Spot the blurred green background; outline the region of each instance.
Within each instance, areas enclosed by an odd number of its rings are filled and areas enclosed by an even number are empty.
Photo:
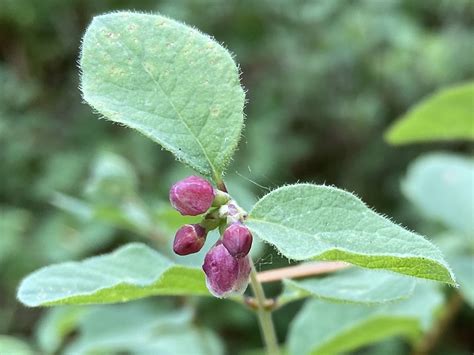
[[[378,211],[421,233],[436,234],[443,228],[422,217],[401,193],[400,182],[410,161],[428,151],[439,150],[472,154],[472,144],[462,142],[391,147],[382,139],[385,129],[412,105],[437,89],[474,78],[474,0],[404,0],[244,1],[70,0],[0,0],[0,332],[26,341],[41,353],[55,353],[83,345],[89,318],[80,315],[86,309],[79,307],[60,317],[42,310],[24,308],[15,301],[15,290],[21,278],[38,267],[59,261],[74,260],[112,250],[127,241],[144,241],[166,253],[175,228],[182,221],[166,206],[167,192],[172,182],[190,173],[157,145],[134,131],[100,120],[81,99],[77,61],[83,32],[94,15],[120,9],[161,13],[182,21],[212,35],[234,53],[242,71],[242,83],[247,90],[246,125],[239,149],[227,175],[231,191],[248,207],[268,190],[285,183],[308,181],[335,185],[355,193]],[[208,300],[159,300],[130,310],[137,318],[155,303],[168,310],[192,302],[194,324],[215,330],[230,354],[260,347],[260,340],[256,321],[251,313],[228,301]],[[438,343],[436,353],[468,354],[474,351],[472,340],[473,311],[465,304]],[[289,323],[301,305],[295,304],[279,310],[275,317],[280,339],[284,339]],[[270,250],[263,250],[258,257],[258,267],[266,269],[289,264]],[[401,339],[387,345],[395,353],[408,351]],[[279,285],[271,285],[270,292],[278,293]]]

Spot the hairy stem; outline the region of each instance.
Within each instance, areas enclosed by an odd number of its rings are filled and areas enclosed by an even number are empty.
[[[268,310],[265,306],[267,302],[262,285],[257,278],[257,273],[254,265],[251,260],[251,265],[250,282],[255,298],[257,302],[257,313],[259,321],[260,328],[262,333],[268,355],[279,355],[279,350],[278,343],[272,319],[272,315],[270,310]]]

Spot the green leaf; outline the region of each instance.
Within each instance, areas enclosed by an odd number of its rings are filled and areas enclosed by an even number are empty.
[[[109,227],[100,223],[91,223],[88,221],[73,221],[62,214],[55,214],[47,218],[43,219],[42,223],[37,226],[31,241],[31,248],[35,253],[43,258],[44,262],[60,262],[76,258],[81,258],[95,251],[105,247],[111,242],[114,237],[113,230]]]
[[[202,329],[187,326],[187,327],[171,333],[165,333],[162,335],[147,343],[138,343],[133,352],[133,354],[149,354],[172,355],[180,354],[205,355],[220,355],[224,354],[223,345],[214,333],[208,329]]]
[[[101,353],[160,354],[222,354],[222,346],[215,335],[206,330],[195,327],[191,324],[193,313],[191,309],[185,308],[177,310],[166,305],[140,301],[124,304],[93,307],[87,315],[82,320],[78,330],[79,336],[65,349],[64,354],[96,354]]]
[[[51,202],[58,208],[77,218],[79,221],[85,224],[96,223],[102,224],[111,227],[122,228],[146,237],[153,233],[156,227],[151,214],[144,202],[135,196],[130,196],[122,201],[115,201],[115,203],[105,203],[104,200],[91,203],[60,193],[55,193]]]
[[[153,222],[151,213],[148,208],[148,206],[139,198],[130,197],[122,202],[114,205],[94,205],[94,218],[98,221],[102,222],[114,227],[126,229],[146,238],[155,233],[156,227]]]
[[[86,184],[85,191],[91,200],[105,204],[109,204],[122,201],[125,197],[133,196],[137,189],[138,182],[138,178],[132,166],[126,159],[121,156],[111,152],[103,151],[96,156],[91,173]]]
[[[474,140],[474,81],[464,84],[445,89],[438,92],[422,101],[397,121],[393,125],[386,134],[387,141],[392,144],[404,144],[416,142],[443,140],[465,139]]]
[[[380,270],[372,270],[356,268],[352,268],[337,272],[322,278],[313,278],[300,281],[288,280],[284,280],[285,290],[278,302],[280,305],[304,297],[316,297],[330,301],[372,304],[391,302],[408,298],[414,291],[416,280],[412,278]]]
[[[474,309],[474,239],[472,238],[472,234],[460,234],[449,231],[437,236],[437,242],[441,249],[444,253],[454,273],[459,284],[459,288],[458,290],[462,295],[465,301]]]
[[[55,207],[64,211],[78,219],[80,221],[89,223],[92,218],[93,218],[94,212],[91,206],[87,203],[81,200],[76,198],[59,192],[55,192],[52,197],[51,202]]]
[[[312,354],[334,354],[346,352],[391,336],[403,335],[414,341],[419,336],[422,330],[428,329],[433,320],[433,313],[441,304],[443,300],[442,294],[430,284],[419,284],[416,288],[414,295],[407,300],[393,304],[374,306],[351,304],[329,303],[318,300],[312,300],[307,302],[290,326],[288,341],[289,353],[297,355]]]
[[[391,355],[402,354],[407,353],[406,346],[402,339],[398,337],[392,337],[373,344],[368,348],[363,351],[363,355],[374,355],[387,354]]]
[[[131,243],[107,255],[92,257],[81,262],[68,262],[45,267],[27,276],[20,285],[17,296],[20,301],[28,306],[46,306],[62,304],[97,304],[123,302],[154,295],[209,295],[202,270],[178,265],[143,244]]]
[[[43,353],[48,354],[56,353],[67,336],[73,332],[81,318],[90,310],[88,308],[76,306],[64,306],[49,309],[40,320],[37,326],[36,336],[38,344]]]
[[[212,176],[217,182],[228,164],[239,140],[243,124],[243,109],[245,96],[239,81],[239,71],[229,52],[211,38],[190,27],[162,16],[127,12],[118,12],[95,17],[85,34],[80,64],[82,71],[82,88],[84,99],[106,118],[133,128],[157,142],[174,154],[176,158],[203,174]]]
[[[459,282],[460,286],[459,290],[466,301],[473,309],[474,307],[474,256],[470,255],[450,255],[448,258],[453,269]]]
[[[6,335],[0,335],[0,353],[4,354],[21,355],[34,355],[35,353],[29,345],[29,344],[22,340],[18,338]]]
[[[256,203],[246,223],[255,235],[274,246],[286,257],[295,260],[335,260],[344,261],[367,268],[386,269],[412,276],[440,281],[455,285],[454,277],[439,250],[426,239],[399,226],[369,209],[360,199],[349,193],[332,187],[307,184],[299,184],[275,189]]]
[[[407,174],[402,183],[402,191],[421,212],[428,217],[441,222],[446,226],[469,235],[474,234],[474,191],[473,187],[474,175],[474,160],[457,155],[444,153],[431,153],[417,159],[409,166]]]
[[[79,326],[78,335],[65,350],[65,354],[99,354],[107,353],[154,354],[185,353],[181,349],[186,346],[197,354],[201,353],[216,354],[222,353],[221,348],[206,347],[206,342],[214,340],[212,335],[206,331],[192,326],[191,322],[193,314],[191,308],[174,309],[171,303],[161,302],[157,304],[146,300],[124,304],[89,307],[88,312],[82,319]],[[154,351],[160,344],[164,348],[159,351]],[[192,335],[201,333],[202,337]],[[177,344],[171,343],[174,338]],[[218,339],[215,339],[219,347]]]

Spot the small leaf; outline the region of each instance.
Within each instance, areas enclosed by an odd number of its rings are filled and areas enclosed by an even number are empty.
[[[132,243],[117,250],[111,254],[89,258],[81,262],[68,262],[45,267],[33,273],[25,278],[20,285],[17,296],[20,301],[28,306],[46,306],[62,304],[94,304],[124,302],[153,295],[209,295],[202,270],[178,265],[143,244]]]
[[[393,124],[386,134],[387,141],[392,144],[404,144],[416,142],[442,140],[466,139],[470,140],[474,140],[474,82],[470,82],[440,91],[422,101],[406,114]]]
[[[474,234],[474,191],[473,187],[474,175],[474,160],[457,155],[444,153],[431,153],[416,159],[409,167],[408,172],[402,184],[403,193],[416,205],[422,213],[428,217],[441,222],[446,226],[469,235]]]
[[[262,198],[253,208],[246,223],[255,235],[275,246],[285,257],[296,260],[306,260],[311,259],[344,261],[367,268],[386,269],[412,276],[440,281],[455,285],[454,278],[440,251],[426,239],[399,226],[372,211],[359,199],[347,192],[332,187],[307,184],[299,184],[278,188]]]
[[[288,280],[284,281],[287,297],[285,297],[285,291],[279,299],[279,304],[286,303],[293,300],[304,297],[316,297],[330,301],[372,304],[391,302],[408,298],[413,292],[416,281],[412,278],[380,270],[372,270],[356,268],[352,268],[337,272],[322,278],[313,278],[300,281]]]
[[[289,353],[293,355],[318,354],[318,355],[343,353],[391,336],[403,335],[413,340],[419,336],[422,330],[427,330],[433,320],[433,313],[441,304],[443,300],[441,293],[433,285],[419,284],[416,288],[414,295],[407,300],[392,304],[375,306],[329,303],[318,300],[312,300],[307,302],[290,326],[289,337]]]
[[[243,124],[243,109],[245,96],[239,81],[239,71],[229,52],[211,38],[190,27],[162,16],[127,12],[118,12],[95,17],[84,36],[80,64],[82,71],[82,88],[84,99],[106,118],[133,128],[155,141],[174,154],[177,158],[204,175],[211,176],[217,181],[228,164],[237,145]]]

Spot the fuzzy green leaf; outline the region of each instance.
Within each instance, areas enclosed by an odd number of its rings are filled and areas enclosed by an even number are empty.
[[[402,117],[390,128],[386,134],[387,141],[392,144],[404,144],[416,142],[442,140],[466,139],[470,140],[474,140],[474,82],[470,82],[440,91],[422,101],[406,114]]]
[[[458,279],[460,286],[459,290],[463,297],[470,306],[474,308],[474,255],[450,255],[448,258]]]
[[[474,175],[474,159],[446,153],[432,153],[419,158],[412,163],[402,184],[402,189],[404,193],[419,209],[424,215],[435,220],[442,222],[445,226],[469,235],[474,234],[474,191],[473,187]]]
[[[354,268],[337,272],[322,278],[313,278],[300,281],[288,280],[284,281],[285,287],[285,291],[279,299],[279,304],[286,303],[304,297],[316,297],[330,301],[374,304],[392,302],[407,298],[412,294],[415,287],[416,279],[380,270],[374,270]]]
[[[307,184],[299,184],[282,187],[273,191],[261,199],[253,208],[246,223],[255,235],[274,246],[286,257],[296,260],[333,260],[344,261],[367,268],[386,269],[407,275],[455,284],[454,277],[440,251],[426,239],[397,225],[368,208],[360,199],[349,193],[332,187]]]
[[[176,158],[203,174],[219,179],[237,146],[243,124],[243,109],[245,96],[239,81],[239,71],[229,52],[211,38],[190,27],[162,16],[127,12],[118,12],[95,17],[85,34],[80,62],[82,73],[82,89],[84,99],[95,109],[106,118],[135,129],[157,142],[174,154]]]
[[[123,302],[154,295],[210,295],[205,284],[204,273],[199,269],[175,264],[165,257],[145,245],[137,243],[132,243],[117,250],[111,254],[89,258],[81,262],[68,262],[45,267],[27,276],[20,285],[17,296],[20,301],[28,306],[47,306],[63,304],[95,304]]]
[[[416,287],[414,295],[407,300],[393,304],[372,306],[353,304],[345,304],[329,303],[318,300],[312,300],[306,303],[291,325],[288,338],[289,354],[294,355],[318,354],[319,355],[344,353],[391,336],[402,335],[413,340],[419,336],[422,330],[427,330],[433,320],[433,312],[441,305],[443,298],[439,291],[431,285],[421,284]]]

